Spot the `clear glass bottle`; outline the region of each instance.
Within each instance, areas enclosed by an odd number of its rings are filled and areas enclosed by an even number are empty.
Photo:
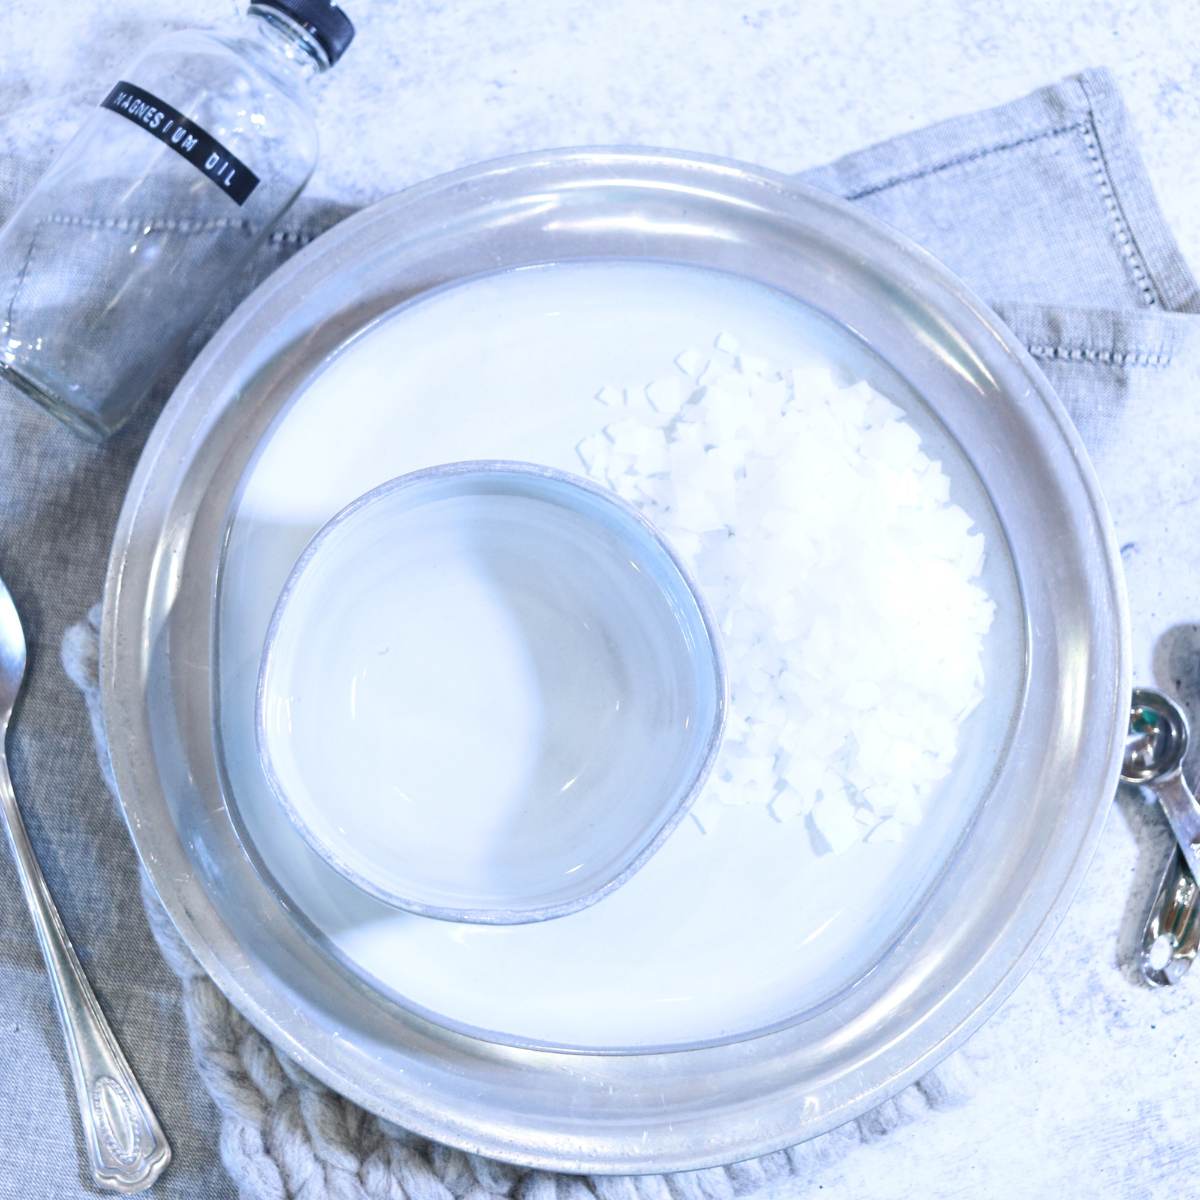
[[[110,434],[125,421],[226,289],[235,286],[250,254],[302,189],[315,167],[318,146],[306,83],[336,62],[354,37],[353,25],[331,0],[256,0],[232,29],[170,33],[149,44],[61,153],[0,233],[0,373],[77,430],[96,438]]]

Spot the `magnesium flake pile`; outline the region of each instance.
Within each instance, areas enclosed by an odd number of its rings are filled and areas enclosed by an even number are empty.
[[[722,333],[709,353],[686,350],[675,360],[678,371],[637,390],[605,387],[596,398],[611,409],[611,422],[577,447],[586,471],[640,509],[669,538],[707,597],[723,636],[731,689],[729,721],[720,758],[693,815],[703,830],[711,828],[726,805],[754,805],[781,821],[808,818],[818,833],[817,846],[839,852],[861,840],[898,840],[923,814],[932,792],[954,762],[960,724],[982,698],[982,646],[995,611],[980,582],[985,540],[962,509],[951,502],[949,480],[900,409],[863,382],[842,388],[823,366],[790,370],[740,352],[735,338]]]

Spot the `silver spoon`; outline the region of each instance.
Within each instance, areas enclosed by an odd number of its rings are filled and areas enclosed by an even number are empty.
[[[81,1117],[88,1162],[97,1185],[126,1195],[142,1191],[155,1181],[170,1161],[171,1152],[160,1125],[108,1025],[71,944],[37,862],[18,808],[8,767],[6,743],[8,727],[26,670],[26,645],[19,616],[5,584],[0,579],[0,810],[51,983],[68,1053]]]
[[[1156,797],[1175,835],[1176,844],[1165,866],[1145,928],[1139,966],[1143,976],[1153,986],[1177,984],[1191,966],[1200,948],[1200,839],[1200,808],[1181,771],[1190,741],[1187,718],[1180,706],[1161,692],[1138,687],[1133,694],[1121,780],[1145,788]]]

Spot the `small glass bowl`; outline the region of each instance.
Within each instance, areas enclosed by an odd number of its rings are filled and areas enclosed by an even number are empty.
[[[261,766],[284,812],[315,852],[359,888],[396,907],[439,919],[494,924],[538,922],[584,908],[622,884],[656,851],[699,793],[719,749],[728,701],[724,664],[713,619],[684,567],[654,526],[616,495],[568,473],[527,464],[491,460],[450,464],[408,474],[368,492],[332,518],[309,542],[284,586],[268,631],[259,674],[256,729]]]

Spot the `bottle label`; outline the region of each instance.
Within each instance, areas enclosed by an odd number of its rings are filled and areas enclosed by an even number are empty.
[[[101,103],[102,107],[120,115],[147,131],[192,164],[241,207],[261,181],[245,164],[198,124],[147,91],[125,81],[119,81]]]

